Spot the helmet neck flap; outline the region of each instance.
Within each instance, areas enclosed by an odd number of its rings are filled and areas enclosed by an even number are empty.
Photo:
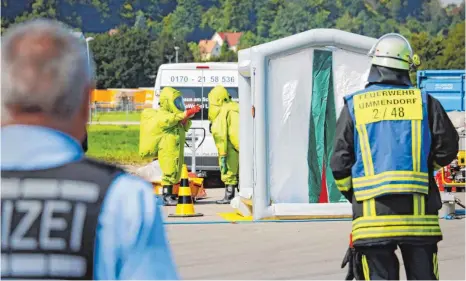
[[[374,84],[383,84],[398,85],[411,86],[412,84],[409,76],[409,72],[406,70],[397,69],[380,66],[376,65],[372,65],[370,71],[368,78],[368,82],[366,86],[367,87]]]

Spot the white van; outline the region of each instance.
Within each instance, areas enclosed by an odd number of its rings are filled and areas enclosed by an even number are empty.
[[[196,136],[196,145],[198,148],[196,151],[196,171],[205,177],[212,172],[219,171],[218,158],[218,153],[212,136],[209,129],[210,122],[208,120],[208,95],[212,88],[218,85],[222,85],[227,89],[233,100],[238,102],[238,72],[237,63],[227,63],[218,62],[214,63],[180,63],[164,64],[159,67],[156,79],[153,102],[152,107],[157,109],[160,91],[165,87],[172,87],[182,92],[186,107],[189,108],[197,103],[202,109],[192,120],[192,127]],[[192,157],[192,152],[190,148],[192,140],[191,131],[186,134],[185,155],[185,162],[189,169],[191,169]]]

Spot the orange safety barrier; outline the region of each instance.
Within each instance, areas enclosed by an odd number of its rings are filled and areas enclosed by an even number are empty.
[[[145,95],[145,101],[144,99],[145,106],[143,107],[151,106],[153,102],[154,96],[154,88],[149,88],[145,87],[143,88],[139,88],[144,91]]]
[[[91,102],[113,102],[114,100],[114,94],[110,91],[108,90],[96,89],[92,91],[91,96]]]
[[[136,103],[144,103],[145,101],[145,95],[146,95],[144,91],[142,90],[139,91],[134,93],[134,97],[133,102]]]
[[[121,92],[127,91],[133,102],[137,104],[145,104],[147,102],[151,103],[153,99],[153,94],[154,92],[152,88],[141,88],[139,89],[96,89],[91,92],[90,100],[93,104],[94,102],[101,103],[114,103],[116,100],[116,96]],[[98,106],[102,107],[113,107],[113,104],[104,104]],[[135,106],[141,109],[144,107],[141,105]]]

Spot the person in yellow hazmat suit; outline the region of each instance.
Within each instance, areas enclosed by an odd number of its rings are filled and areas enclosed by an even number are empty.
[[[197,105],[187,110],[185,106],[181,92],[171,87],[166,87],[161,90],[159,102],[160,108],[156,110],[154,118],[156,125],[153,133],[161,138],[158,143],[158,159],[162,173],[161,181],[163,188],[163,200],[165,205],[170,206],[174,206],[177,204],[176,195],[173,194],[173,185],[180,181],[181,172],[184,161],[184,153],[185,133],[191,128],[191,118],[202,109]]]
[[[221,179],[226,186],[225,191],[224,199],[216,201],[217,204],[229,204],[235,195],[235,189],[238,189],[239,152],[239,106],[237,102],[232,101],[231,97],[226,89],[222,86],[216,86],[211,91],[208,96],[209,107],[208,112],[208,118],[211,123],[211,131],[218,151],[219,159],[219,163],[221,174]]]

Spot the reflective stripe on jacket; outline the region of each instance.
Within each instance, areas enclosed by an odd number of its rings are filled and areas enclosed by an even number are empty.
[[[442,237],[437,210],[432,204],[427,204],[428,196],[421,194],[402,194],[400,195],[389,195],[371,199],[360,202],[353,200],[353,215],[352,230],[353,242],[355,246],[375,244],[379,242],[394,241],[421,241],[434,243],[440,241]]]
[[[430,152],[431,138],[427,115],[427,96],[418,89],[409,87],[397,86],[372,86],[345,98],[355,126],[354,142],[356,161],[352,169],[352,186],[356,200],[360,201],[391,194],[428,194],[429,179],[428,174],[427,158]]]
[[[427,114],[427,95],[415,88],[399,86],[377,85],[351,95],[345,98],[354,127],[354,150],[355,162],[351,170],[351,176],[337,181],[337,185],[341,191],[353,190],[353,218],[352,231],[354,246],[360,246],[397,241],[422,240],[434,243],[442,239],[436,207],[426,206],[426,198],[429,192],[429,173],[428,160],[431,144],[431,138]]]
[[[430,155],[421,152],[421,173],[427,164],[429,179],[429,188],[427,196],[420,193],[394,193],[389,195],[377,196],[372,199],[359,201],[355,198],[352,176],[365,176],[363,168],[359,168],[360,174],[353,173],[356,165],[364,164],[360,156],[356,155],[359,148],[359,136],[356,128],[356,119],[350,113],[349,104],[346,100],[337,122],[335,137],[334,151],[331,157],[330,165],[340,191],[352,203],[353,215],[353,238],[355,247],[384,245],[395,242],[404,243],[435,243],[443,239],[438,224],[438,212],[442,205],[439,191],[433,177],[434,165],[446,166],[454,160],[458,152],[458,145],[459,137],[447,114],[439,102],[431,96],[427,94],[427,114],[423,114],[422,130],[429,130],[431,137],[422,137],[421,141],[431,141]],[[382,150],[380,144],[394,144],[389,141],[400,139],[411,131],[397,131],[397,135],[384,131],[376,131],[372,130],[368,135],[371,139],[376,139],[379,145],[374,146]],[[401,156],[398,150],[396,154],[391,150],[387,155],[382,156],[384,161],[372,158],[375,174],[379,173],[380,163],[398,167],[399,163],[384,163],[394,161],[394,155]],[[374,83],[367,86],[365,91],[370,92],[382,89],[391,89],[395,87],[386,83]],[[412,157],[413,153],[408,145],[408,152],[406,157]],[[376,151],[370,146],[371,152],[378,156]],[[428,119],[428,129],[425,125],[424,119]],[[408,89],[407,85],[397,87]],[[401,121],[393,121],[395,125]],[[351,107],[354,115],[353,103]],[[368,122],[368,117],[364,120]],[[425,142],[424,147],[428,146]]]

